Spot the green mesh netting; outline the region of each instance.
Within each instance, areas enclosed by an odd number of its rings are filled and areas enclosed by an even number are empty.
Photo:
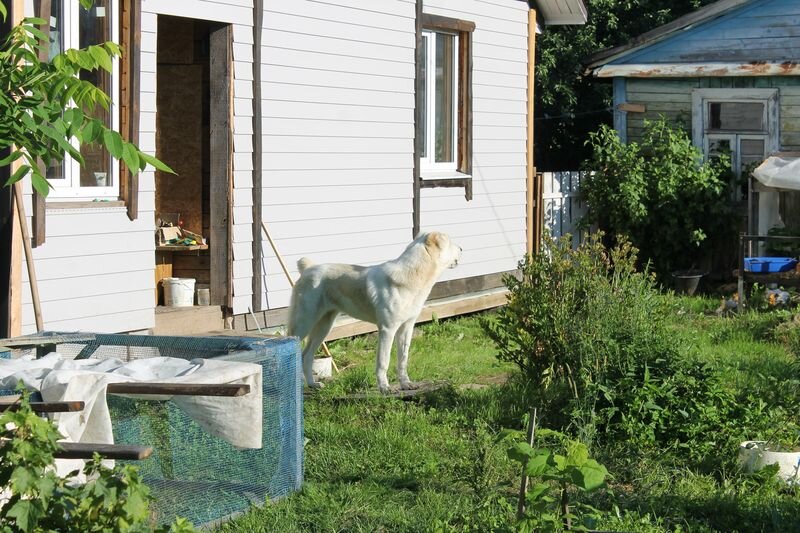
[[[169,523],[177,516],[185,517],[197,525],[213,523],[246,509],[251,505],[282,497],[301,487],[303,472],[302,374],[298,341],[293,338],[258,339],[235,337],[179,337],[97,334],[94,341],[58,345],[58,351],[65,357],[117,358],[124,361],[157,356],[174,357],[186,359],[215,358],[260,364],[263,370],[263,448],[239,450],[223,440],[207,433],[171,401],[152,401],[109,395],[108,402],[111,412],[115,443],[152,446],[154,452],[149,459],[134,462],[153,495],[154,520],[160,523]]]

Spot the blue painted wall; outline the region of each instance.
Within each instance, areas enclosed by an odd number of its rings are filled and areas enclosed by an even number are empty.
[[[682,31],[666,39],[610,63],[615,64],[653,64],[728,62],[779,61],[800,61],[800,0],[756,0],[722,16]]]

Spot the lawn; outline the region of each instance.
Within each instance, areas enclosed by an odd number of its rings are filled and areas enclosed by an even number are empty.
[[[330,347],[342,372],[324,389],[305,401],[306,458],[304,490],[284,500],[253,510],[220,527],[222,532],[293,531],[513,531],[520,467],[506,456],[507,444],[495,440],[502,428],[523,429],[529,398],[514,365],[496,360],[497,349],[480,327],[480,315],[434,322],[420,327],[411,347],[410,376],[415,379],[448,382],[441,390],[413,402],[377,396],[366,399],[348,399],[347,394],[375,389],[373,335],[335,342]],[[714,298],[680,298],[666,296],[671,307],[671,326],[675,339],[685,343],[696,358],[712,365],[725,389],[718,396],[742,402],[742,419],[715,419],[712,412],[700,430],[703,445],[691,450],[706,456],[682,464],[676,457],[694,457],[679,450],[643,447],[601,435],[591,439],[591,452],[611,473],[605,488],[588,495],[573,495],[600,510],[596,528],[608,531],[800,531],[800,493],[768,476],[743,474],[735,466],[736,447],[741,440],[773,437],[766,428],[775,428],[785,439],[797,435],[797,371],[792,342],[778,325],[791,322],[789,311],[753,313],[738,317],[719,317],[712,312],[720,302]]]

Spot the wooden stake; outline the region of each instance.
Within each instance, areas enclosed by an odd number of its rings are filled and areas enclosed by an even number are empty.
[[[266,236],[278,260],[280,265],[288,280],[291,286],[294,287],[295,283],[285,263],[264,222],[262,220],[261,225]],[[322,348],[327,357],[331,357],[333,368],[338,374],[339,370],[325,342],[323,340]]]
[[[528,485],[528,477],[525,473],[525,465],[523,469],[518,502],[518,510],[517,514],[519,520],[523,517],[525,510],[525,501]],[[529,424],[527,432],[527,440],[529,445],[532,446],[534,441],[537,418],[537,409],[532,407],[529,418]]]
[[[43,324],[38,287],[33,258],[31,241],[27,225],[27,220],[23,200],[21,183],[18,180],[14,185],[14,196],[24,248],[34,310],[37,331],[43,331]]]

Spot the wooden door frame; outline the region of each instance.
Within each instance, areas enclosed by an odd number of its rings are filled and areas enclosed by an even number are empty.
[[[210,301],[212,305],[220,305],[227,308],[232,308],[232,270],[231,266],[232,252],[232,166],[233,139],[232,130],[232,27],[229,23],[211,28],[209,35],[210,77],[209,83],[210,99],[210,146],[209,155],[210,177]]]

